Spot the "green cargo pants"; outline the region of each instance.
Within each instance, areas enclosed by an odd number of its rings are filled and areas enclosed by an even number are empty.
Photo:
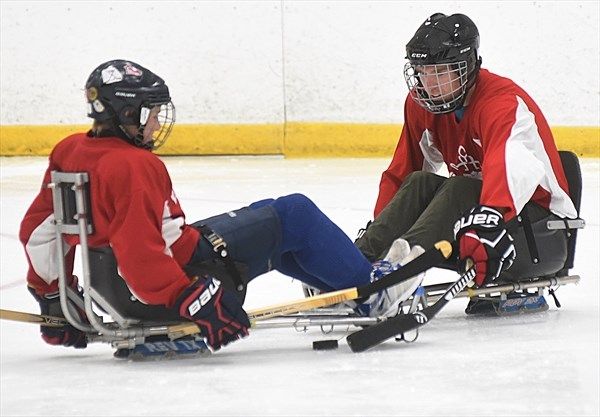
[[[419,245],[426,249],[431,247],[438,241],[443,240],[454,241],[453,228],[454,224],[465,212],[479,203],[482,186],[482,181],[475,178],[457,176],[448,178],[424,171],[416,171],[407,176],[395,196],[355,243],[362,253],[372,262],[385,256],[393,241],[399,238],[407,240],[411,246]],[[513,267],[511,272],[517,272],[519,276],[523,273],[545,273],[549,270],[557,271],[562,262],[553,254],[542,270],[537,266],[532,269],[527,243],[522,229],[515,218],[507,224],[507,228],[514,238],[518,258],[515,264],[522,264],[522,266]],[[544,225],[542,220],[553,216],[550,212],[534,203],[530,202],[525,206],[532,224],[537,224],[536,230],[543,230]],[[561,258],[564,246],[566,258],[566,238],[561,230],[549,237],[546,231],[540,237],[538,245],[545,245],[545,241],[551,241],[551,245],[560,247]]]

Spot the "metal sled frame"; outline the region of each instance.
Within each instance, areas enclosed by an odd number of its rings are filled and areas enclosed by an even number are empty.
[[[549,220],[545,223],[547,230],[567,230],[567,256],[562,269],[554,274],[549,276],[530,277],[514,282],[491,284],[481,288],[465,290],[455,296],[455,298],[461,297],[478,298],[496,298],[505,299],[508,293],[525,292],[530,289],[538,289],[538,295],[542,295],[545,288],[551,291],[557,287],[573,283],[578,283],[580,279],[579,275],[569,275],[569,270],[573,267],[576,245],[577,230],[585,227],[585,221],[579,217],[581,202],[582,184],[580,164],[575,153],[568,151],[558,151],[565,172],[569,189],[569,194],[579,216],[575,219]],[[451,283],[426,286],[424,297],[421,301],[423,305],[433,304]],[[531,241],[527,241],[530,253],[538,254],[534,235]],[[520,222],[527,222],[530,220],[519,217]],[[540,259],[534,258],[532,262],[537,263]]]
[[[54,211],[54,220],[56,236],[57,263],[59,272],[58,283],[61,307],[68,322],[78,329],[88,333],[90,341],[126,344],[132,347],[139,343],[143,343],[146,337],[151,336],[168,334],[168,325],[142,325],[136,320],[121,316],[90,284],[91,277],[88,239],[88,235],[93,232],[93,225],[90,213],[89,177],[86,172],[67,173],[51,171],[51,181],[48,186],[52,190]],[[80,241],[79,248],[82,264],[82,278],[83,298],[67,285],[67,278],[65,262],[65,251],[63,235],[74,234],[79,236]],[[107,323],[94,311],[94,305],[105,311],[116,321]],[[74,310],[75,306],[85,311],[89,324],[84,322]]]
[[[544,278],[539,278],[528,280],[524,280],[512,283],[492,284],[478,288],[468,288],[455,295],[454,298],[463,298],[486,297],[492,296],[497,297],[502,297],[509,293],[534,289],[540,292],[547,288],[556,288],[564,285],[580,283],[580,275],[569,275],[567,276]],[[423,287],[424,291],[419,302],[424,306],[428,306],[435,303],[447,289],[451,283],[442,283],[438,284],[428,285]],[[415,297],[412,297],[403,303],[403,306],[410,304]]]
[[[53,198],[57,259],[59,274],[58,278],[61,307],[67,321],[75,327],[87,333],[89,341],[109,343],[116,348],[132,348],[145,342],[146,338],[152,336],[171,336],[174,322],[162,323],[142,323],[139,319],[124,316],[91,285],[90,252],[88,244],[88,235],[94,232],[90,208],[89,176],[86,172],[66,173],[52,170],[51,181],[48,186],[52,191]],[[294,328],[298,331],[303,331],[310,327],[320,327],[325,334],[335,325],[348,326],[364,326],[380,322],[382,318],[357,317],[349,310],[337,309],[319,309],[315,311],[278,317],[254,322],[253,327],[259,329],[289,327]],[[65,262],[65,254],[64,235],[78,235],[82,269],[81,285],[83,289],[83,297],[67,285],[68,281]],[[104,322],[104,318],[96,313],[95,306],[106,312],[114,322]],[[81,319],[75,308],[83,309],[90,324]]]

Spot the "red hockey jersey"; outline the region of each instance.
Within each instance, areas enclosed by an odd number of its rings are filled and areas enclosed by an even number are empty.
[[[404,179],[411,172],[421,170],[436,173],[445,163],[451,176],[456,175],[471,176],[482,179],[483,185],[480,204],[507,209],[504,219],[509,220],[522,210],[526,203],[532,200],[561,217],[576,218],[577,214],[573,204],[568,195],[568,185],[551,131],[539,108],[526,92],[510,80],[481,69],[473,95],[461,121],[457,121],[454,114],[435,115],[422,108],[408,96],[405,103],[404,118],[405,122],[397,147],[390,165],[382,175],[379,193],[374,212],[375,218],[394,196]]]
[[[69,136],[58,144],[51,153],[41,190],[29,208],[21,224],[20,235],[29,263],[28,284],[41,294],[57,290],[58,269],[55,259],[55,235],[52,223],[53,219],[52,196],[51,190],[47,188],[52,170],[67,172],[88,172],[90,181],[91,211],[95,229],[89,240],[90,247],[111,246],[118,262],[120,272],[135,295],[144,303],[172,305],[177,295],[191,282],[181,267],[190,259],[199,238],[199,231],[185,223],[184,214],[172,188],[171,180],[165,166],[159,158],[150,152],[133,146],[116,137],[93,138],[82,133]],[[65,240],[68,252],[68,273],[72,273],[74,246],[80,242],[78,236],[68,236]]]

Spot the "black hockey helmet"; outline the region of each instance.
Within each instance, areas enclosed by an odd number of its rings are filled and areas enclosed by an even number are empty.
[[[429,111],[438,114],[451,112],[461,107],[468,91],[474,85],[481,63],[481,59],[478,54],[480,37],[477,27],[470,18],[462,14],[455,14],[448,16],[442,13],[435,13],[426,20],[418,29],[413,37],[406,46],[407,57],[409,61],[405,66],[404,74],[412,98],[420,105]],[[434,97],[429,95],[424,86],[420,75],[429,73],[428,69],[437,74],[440,81],[445,75],[455,80],[450,93],[444,97]]]
[[[140,65],[131,61],[123,60],[112,60],[99,65],[89,76],[85,86],[88,105],[88,116],[100,122],[108,122],[119,135],[139,147],[150,149],[155,149],[162,145],[170,134],[175,120],[175,109],[170,97],[169,90],[163,79]],[[153,134],[152,142],[144,143],[143,133],[152,109],[159,107],[158,119],[161,128]],[[129,133],[125,126],[137,126],[137,134]]]

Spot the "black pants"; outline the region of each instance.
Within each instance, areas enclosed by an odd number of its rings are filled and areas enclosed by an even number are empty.
[[[370,261],[384,258],[394,240],[402,238],[408,241],[411,246],[418,245],[430,249],[437,241],[444,240],[453,241],[453,225],[465,212],[479,203],[482,185],[482,180],[468,177],[445,177],[418,170],[407,177],[392,200],[371,224],[366,231],[355,243]],[[547,230],[546,221],[559,218],[537,204],[529,202],[523,209],[528,215],[539,252],[538,262],[531,261],[533,253],[528,246],[523,227],[516,218],[507,223],[507,228],[515,240],[517,257],[512,267],[501,275],[499,279],[512,281],[530,277],[550,275],[562,269],[567,255],[567,239],[565,230]]]

